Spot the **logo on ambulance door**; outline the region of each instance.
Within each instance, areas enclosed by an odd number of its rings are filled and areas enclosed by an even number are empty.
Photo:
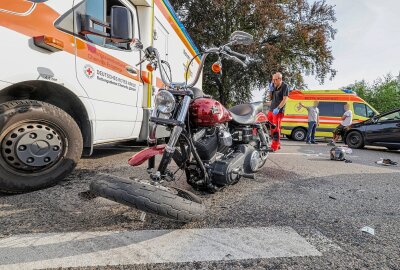
[[[84,66],[84,74],[85,74],[87,78],[92,79],[95,75],[95,69],[90,65],[88,64]]]

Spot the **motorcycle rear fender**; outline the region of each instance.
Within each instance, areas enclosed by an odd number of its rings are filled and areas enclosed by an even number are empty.
[[[256,119],[256,123],[263,123],[268,122],[268,117],[262,112],[261,112],[257,114]]]
[[[261,112],[256,115],[256,123],[258,124],[263,123],[270,127],[271,129],[275,129],[276,127],[275,125],[271,123],[268,119],[268,117],[265,113]],[[256,136],[257,134],[257,130],[255,127],[253,130],[253,135]]]
[[[163,145],[159,145],[151,147],[148,148],[141,151],[136,154],[131,158],[128,160],[129,165],[136,167],[142,164],[154,156],[163,154],[166,146],[164,143]]]
[[[264,123],[268,126],[270,127],[268,128],[275,129],[276,127],[276,125],[272,123],[268,120],[268,116],[262,112],[261,111],[258,115],[257,113],[256,119],[256,123]]]

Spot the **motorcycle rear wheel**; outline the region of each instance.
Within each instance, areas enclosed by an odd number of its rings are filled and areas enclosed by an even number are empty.
[[[145,212],[162,216],[182,222],[186,222],[198,221],[204,219],[206,209],[200,198],[193,194],[187,191],[179,189],[153,185],[147,182],[135,181],[115,176],[103,174],[99,176],[97,180],[91,183],[90,188],[91,192],[97,195],[122,204],[133,207]]]

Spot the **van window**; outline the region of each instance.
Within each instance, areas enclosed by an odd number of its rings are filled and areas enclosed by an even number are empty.
[[[86,14],[91,16],[101,21],[111,23],[111,8],[115,6],[127,7],[118,0],[86,0]],[[107,47],[113,49],[126,50],[130,50],[130,44],[115,43],[110,40],[100,37],[92,35],[87,35],[86,38],[92,42],[98,45]],[[105,32],[110,33],[110,29],[105,29],[101,26],[95,25],[95,29]],[[134,21],[130,22],[134,25],[134,23],[137,19],[137,13],[131,15]],[[134,31],[133,36],[138,37],[135,34],[135,27],[132,27],[133,31]]]
[[[105,13],[106,15],[105,6],[105,0],[86,0],[86,14],[91,16],[101,21],[105,21]],[[102,46],[105,44],[105,38],[93,35],[86,35],[87,39],[95,44]],[[94,28],[103,32],[104,32],[104,28],[98,25],[95,25]]]
[[[354,113],[359,116],[367,118],[370,118],[374,116],[375,114],[375,112],[367,105],[363,103],[354,103]]]
[[[345,112],[344,108],[345,102],[320,102],[318,106],[318,107],[320,111],[320,116],[340,117],[343,116],[344,112]]]
[[[367,105],[366,104],[367,116],[369,118],[371,118],[375,116],[377,114],[371,109],[373,108],[371,108]]]
[[[361,103],[356,103],[352,104],[354,105],[354,113],[359,116],[363,117],[367,117],[366,105]]]

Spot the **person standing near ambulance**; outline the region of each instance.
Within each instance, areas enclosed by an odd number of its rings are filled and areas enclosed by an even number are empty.
[[[316,130],[319,125],[319,107],[318,109],[319,102],[315,101],[313,106],[306,106],[301,103],[300,101],[299,106],[300,108],[305,108],[308,112],[308,130],[306,139],[306,143],[309,144],[318,144],[315,140],[315,136]]]
[[[271,130],[271,135],[273,140],[271,147],[274,151],[280,150],[280,140],[281,122],[284,116],[284,112],[285,106],[287,102],[289,93],[289,88],[287,84],[283,80],[283,75],[279,72],[273,75],[273,85],[271,91],[269,91],[269,98],[271,101],[270,111],[268,113],[268,120],[276,126],[276,128]]]
[[[328,146],[335,146],[336,142],[338,141],[340,137],[344,138],[345,133],[349,128],[352,124],[353,117],[353,113],[350,109],[350,104],[345,104],[344,107],[345,112],[341,119],[342,119],[342,121],[340,125],[334,130],[333,135],[333,139],[329,144],[328,142]]]

